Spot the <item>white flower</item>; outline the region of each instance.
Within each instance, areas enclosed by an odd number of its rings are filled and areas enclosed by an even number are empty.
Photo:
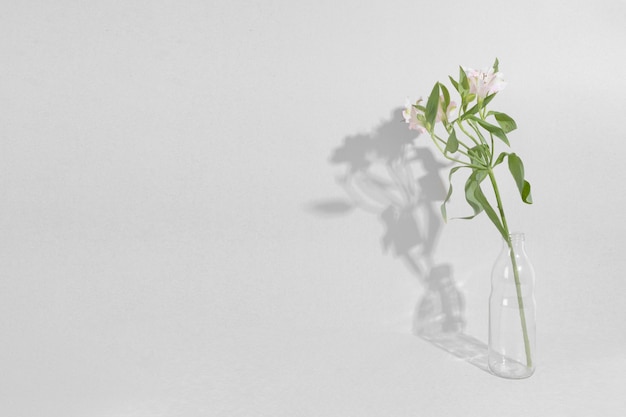
[[[469,68],[464,69],[469,82],[470,92],[476,95],[479,99],[483,99],[487,96],[498,92],[504,89],[506,83],[504,80],[504,75],[500,72],[494,72],[493,68],[478,70]]]
[[[444,114],[443,108],[444,100],[443,96],[440,96],[440,100],[438,106],[437,114],[436,118],[436,122],[440,122],[443,120],[449,120],[449,116],[452,111],[457,107],[455,102],[453,101],[450,102]]]
[[[418,115],[418,110],[415,106],[419,105],[422,100],[421,98],[416,101],[414,105],[411,102],[407,96],[405,106],[405,110],[403,111],[403,115],[405,122],[409,124],[409,130],[417,130],[421,134],[427,133],[427,131],[423,123],[419,120]]]

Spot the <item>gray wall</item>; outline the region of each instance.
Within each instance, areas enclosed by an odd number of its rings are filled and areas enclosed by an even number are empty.
[[[626,366],[624,220],[624,130],[626,7],[625,1],[462,2],[162,1],[4,1],[0,23],[0,414],[9,416],[399,416],[488,415],[615,416],[623,414]],[[357,165],[362,146],[385,146],[385,140],[408,137],[398,112],[406,97],[427,96],[433,84],[457,73],[458,65],[481,68],[499,57],[508,85],[492,105],[516,118],[519,129],[510,136],[515,151],[523,157],[536,204],[522,206],[511,181],[503,175],[504,198],[512,228],[526,233],[528,252],[537,270],[538,371],[531,379],[512,383],[484,372],[490,270],[501,246],[486,218],[442,224],[437,211],[448,171],[427,155],[413,168],[423,200],[413,219],[390,228],[387,196],[364,205],[363,184],[347,167]],[[429,289],[444,282],[456,303],[443,313],[460,332],[451,344],[431,343],[413,335],[421,311],[442,308],[429,298]],[[372,173],[390,179],[383,159],[370,160]],[[427,284],[424,271],[440,266],[437,284]],[[467,213],[461,197],[449,207],[454,216]],[[417,146],[434,150],[422,136]]]

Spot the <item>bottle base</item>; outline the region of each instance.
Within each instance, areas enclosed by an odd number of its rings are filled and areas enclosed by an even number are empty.
[[[504,378],[509,379],[524,379],[529,377],[533,375],[535,369],[527,367],[526,365],[516,361],[507,360],[503,361],[489,361],[489,368],[494,375]]]

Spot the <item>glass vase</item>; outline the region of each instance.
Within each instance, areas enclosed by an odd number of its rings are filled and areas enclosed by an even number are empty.
[[[536,331],[535,318],[536,305],[534,295],[535,273],[524,247],[524,233],[511,233],[508,242],[503,240],[503,248],[493,267],[491,285],[491,292],[489,302],[489,333],[488,362],[490,370],[496,375],[505,378],[518,379],[530,377],[534,373],[536,361],[535,352],[535,335]]]

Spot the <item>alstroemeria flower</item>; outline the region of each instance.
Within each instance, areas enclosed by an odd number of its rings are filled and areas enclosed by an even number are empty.
[[[418,117],[418,110],[415,106],[419,105],[422,100],[421,98],[416,101],[413,105],[408,98],[406,98],[405,109],[402,113],[406,123],[409,124],[409,130],[417,130],[421,134],[427,133],[427,131],[422,121]]]
[[[469,82],[470,92],[476,95],[481,100],[487,96],[498,92],[504,89],[506,83],[504,80],[504,75],[500,72],[494,72],[493,66],[492,68],[480,70],[471,69],[471,68],[464,69]]]
[[[442,95],[440,98],[436,119],[436,122],[440,122],[443,120],[449,120],[449,116],[452,111],[457,107],[455,102],[453,101],[450,102],[444,114],[443,107],[444,99]]]

